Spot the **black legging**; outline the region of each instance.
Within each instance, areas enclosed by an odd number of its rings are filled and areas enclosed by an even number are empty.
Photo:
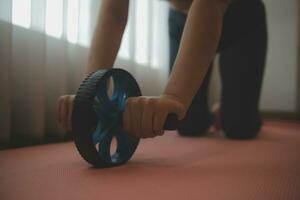
[[[226,136],[230,138],[246,139],[255,137],[259,131],[262,123],[259,112],[259,101],[265,63],[267,43],[267,33],[265,9],[262,0],[240,0],[231,4],[224,15],[223,24],[223,28],[218,50],[220,54],[220,71],[222,88],[221,91],[221,123]],[[185,118],[180,124],[178,130],[181,135],[200,135],[205,134],[207,130],[212,123],[212,116],[209,110],[207,102],[208,85],[211,73],[211,68],[207,74],[202,84],[194,98]],[[170,56],[170,70],[171,70],[177,54],[187,14],[171,9],[169,15]]]

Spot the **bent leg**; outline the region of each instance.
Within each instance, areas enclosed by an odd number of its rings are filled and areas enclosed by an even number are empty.
[[[221,121],[225,134],[228,138],[241,139],[248,139],[256,137],[260,129],[262,124],[259,112],[259,102],[262,83],[266,56],[267,40],[266,19],[264,7],[262,1],[253,1],[251,5],[246,7],[237,5],[225,16],[224,23],[224,36],[229,38],[233,35],[232,31],[236,30],[243,34],[236,35],[236,39],[231,39],[223,38],[220,50],[220,69],[222,86],[221,105]],[[232,30],[226,29],[226,27],[231,27]],[[247,32],[246,28],[250,29]],[[240,25],[241,22],[245,24]]]

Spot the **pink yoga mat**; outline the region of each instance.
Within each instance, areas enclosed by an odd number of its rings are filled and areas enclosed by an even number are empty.
[[[265,125],[260,135],[256,140],[246,141],[239,141],[229,140],[218,134],[197,138],[184,138],[179,136],[174,132],[168,132],[164,136],[153,139],[143,140],[139,146],[137,151],[129,163],[119,167],[107,169],[96,169],[89,166],[77,153],[73,143],[55,144],[0,151],[0,200],[52,200],[56,199],[67,200],[91,199],[108,200],[112,199],[127,200],[152,200],[156,199],[189,200],[236,200],[300,200],[300,124],[293,123],[268,121]]]

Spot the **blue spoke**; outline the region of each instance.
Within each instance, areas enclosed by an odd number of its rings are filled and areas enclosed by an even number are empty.
[[[126,94],[123,94],[123,95],[120,100],[119,103],[119,109],[122,111],[124,111],[125,107],[125,105],[127,98]]]
[[[103,84],[100,84],[96,94],[96,96],[99,101],[100,106],[99,107],[100,112],[102,112],[108,114],[112,113],[117,111],[117,108],[110,99],[107,94],[107,85],[105,81]]]
[[[106,161],[111,161],[110,150],[111,143],[113,138],[113,136],[110,131],[110,133],[109,134],[105,134],[105,135],[101,140],[99,144],[100,144],[100,148],[98,153],[99,153],[102,158]]]
[[[115,105],[117,105],[119,110],[122,111],[124,111],[125,107],[125,105],[127,98],[128,95],[127,94],[129,90],[129,86],[126,82],[125,80],[125,84],[123,78],[119,77],[115,77],[114,82],[114,89],[112,101],[113,101]]]
[[[112,100],[116,106],[117,106],[120,111],[124,111],[125,107],[125,104],[127,99],[127,95],[123,93],[118,93],[118,95],[113,98],[115,99],[112,99]]]
[[[97,127],[94,133],[93,132],[92,137],[93,143],[94,145],[99,144],[99,149],[97,149],[98,152],[102,158],[106,161],[111,161],[110,150],[110,146],[113,136],[112,131],[107,129],[106,130],[102,128],[100,123],[98,123]]]
[[[120,76],[113,76],[114,84],[113,92],[111,98],[107,95],[107,82],[103,81],[99,86],[97,91],[94,105],[94,109],[96,114],[98,118],[98,122],[96,130],[93,135],[93,141],[95,145],[99,144],[98,154],[104,161],[109,162],[119,163],[127,161],[132,155],[136,149],[139,139],[133,138],[123,131],[121,126],[122,116],[122,112],[124,111],[127,98],[136,95],[131,91],[135,91],[136,86],[130,82],[130,80]],[[111,143],[114,136],[117,140],[117,152],[113,155],[110,154]]]
[[[94,144],[95,145],[101,142],[102,140],[108,132],[102,129],[104,128],[101,127],[101,123],[99,123],[98,122],[97,127],[95,131],[92,135],[92,139]]]

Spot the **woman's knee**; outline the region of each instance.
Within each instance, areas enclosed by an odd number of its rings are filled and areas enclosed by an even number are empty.
[[[222,125],[224,132],[225,136],[230,139],[238,139],[242,140],[253,139],[257,137],[260,131],[262,124],[261,120],[259,119],[256,120],[243,122],[234,122],[236,123],[228,122],[222,123]]]
[[[258,130],[246,130],[248,129],[241,130],[228,129],[224,130],[224,133],[227,138],[232,139],[236,139],[243,140],[252,139],[256,138],[259,132]]]

